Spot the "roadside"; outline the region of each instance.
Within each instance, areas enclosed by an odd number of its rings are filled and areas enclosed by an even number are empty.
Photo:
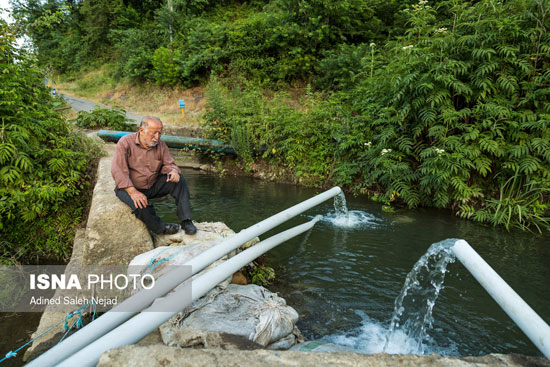
[[[108,108],[112,107],[103,104],[94,102],[87,100],[81,99],[73,96],[66,93],[57,93],[63,97],[68,104],[77,112],[84,111],[89,112],[98,106],[102,108]],[[143,116],[135,114],[129,111],[126,111],[126,116],[130,119],[129,123],[139,124]]]
[[[106,108],[111,108],[112,106],[76,97],[66,93],[67,92],[58,92],[76,113],[82,111],[91,112],[95,107]],[[191,126],[173,125],[164,123],[165,128],[164,129],[166,134],[182,136],[199,137],[202,135],[202,129],[198,126]],[[140,122],[145,115],[156,115],[152,112],[144,115],[139,115],[131,111],[126,111],[127,118],[130,119],[129,123],[136,124],[136,129]],[[74,117],[72,116],[68,118]]]
[[[144,116],[151,115],[158,116],[166,125],[173,126],[199,127],[205,103],[204,88],[198,87],[187,89],[182,89],[175,87],[161,87],[151,83],[136,84],[126,81],[115,81],[109,75],[109,70],[101,69],[81,75],[76,79],[67,79],[63,77],[50,77],[49,86],[56,89],[59,93],[78,99],[82,98],[87,101],[91,101],[91,108],[97,104],[105,106],[119,106],[130,112],[134,116]],[[185,113],[183,116],[178,103],[182,98],[185,102]],[[75,100],[75,110],[79,110],[79,102]],[[87,106],[81,106],[82,110]]]

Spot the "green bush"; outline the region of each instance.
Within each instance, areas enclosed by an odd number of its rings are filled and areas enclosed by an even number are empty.
[[[361,188],[378,187],[384,190],[387,198],[398,195],[411,208],[419,205],[454,208],[461,216],[492,223],[504,223],[498,217],[505,213],[507,227],[514,220],[519,227],[549,228],[548,194],[550,171],[550,118],[547,100],[550,93],[548,86],[550,75],[545,65],[550,59],[550,38],[545,30],[548,25],[545,7],[532,1],[497,2],[485,0],[468,7],[463,3],[452,3],[446,11],[454,15],[451,23],[436,22],[435,10],[421,0],[410,13],[410,26],[406,36],[388,45],[384,59],[388,64],[376,70],[374,78],[366,78],[354,92],[353,106],[361,115],[361,122],[355,126],[356,132],[364,137],[364,149],[349,159],[360,162]]]
[[[176,85],[181,82],[178,66],[174,60],[175,57],[180,57],[181,51],[177,49],[173,50],[165,47],[161,47],[155,50],[153,58],[153,77],[158,84],[165,85]]]
[[[201,18],[197,18],[190,21],[189,32],[186,36],[182,51],[174,56],[174,61],[178,66],[178,70],[180,77],[186,85],[190,85],[194,83],[208,78],[211,72],[220,73],[224,70],[223,65],[226,64],[228,55],[231,51],[224,47],[227,36],[227,27],[225,23],[211,23]]]
[[[330,102],[325,102],[316,94],[309,92],[301,100],[299,109],[289,106],[289,96],[282,92],[268,98],[252,85],[225,87],[216,79],[212,79],[207,89],[207,111],[203,118],[210,137],[232,142],[243,161],[250,161],[252,152],[257,152],[259,156],[292,170],[302,183],[312,185],[325,183],[330,175],[333,162],[335,143],[332,133],[338,123],[338,118],[333,115],[337,107]]]
[[[153,79],[154,61],[155,50],[163,43],[161,32],[151,24],[146,23],[140,28],[133,28],[112,30],[109,34],[109,38],[117,51],[114,74],[119,78],[132,78],[140,81]]]
[[[0,233],[3,240],[3,252],[16,252],[32,234],[31,229],[46,231],[32,226],[46,218],[55,221],[58,214],[64,211],[67,204],[85,193],[89,186],[89,165],[98,152],[84,144],[82,138],[71,133],[70,127],[54,108],[55,103],[49,89],[43,85],[44,74],[34,67],[33,58],[14,47],[15,37],[4,21],[0,19],[0,112],[1,119],[0,138]],[[45,243],[36,243],[40,248]],[[48,251],[56,253],[51,247]],[[17,236],[17,241],[11,242]]]
[[[323,58],[319,61],[317,73],[318,77],[315,84],[319,88],[333,90],[344,90],[354,88],[358,80],[361,80],[368,76],[372,76],[376,63],[376,44],[372,42],[368,44],[352,45],[341,44],[338,48],[328,51]]]
[[[87,128],[108,128],[120,131],[132,131],[136,130],[136,126],[127,122],[132,120],[127,118],[125,110],[121,107],[116,106],[112,108],[101,108],[97,106],[91,111],[79,111],[77,117],[71,121],[75,123],[78,127]]]

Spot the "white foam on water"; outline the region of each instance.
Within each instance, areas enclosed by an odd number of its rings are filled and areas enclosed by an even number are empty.
[[[347,347],[358,353],[367,354],[381,353],[398,354],[425,354],[436,353],[446,355],[457,355],[456,347],[452,345],[449,347],[440,347],[432,342],[431,345],[424,345],[419,349],[418,341],[412,338],[400,331],[394,331],[391,333],[389,325],[385,325],[369,318],[364,312],[356,311],[357,314],[362,317],[361,326],[344,334],[334,334],[323,337],[321,341],[327,342]]]
[[[355,210],[351,210],[344,214],[340,212],[331,212],[326,215],[322,217],[321,221],[329,224],[336,227],[346,229],[357,229],[372,228],[378,226],[382,221],[382,220],[369,213],[363,211]]]

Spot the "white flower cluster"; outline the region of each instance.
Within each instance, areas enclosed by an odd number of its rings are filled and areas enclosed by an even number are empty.
[[[441,27],[434,31],[434,33],[445,33],[447,32],[447,28],[445,27]]]
[[[436,153],[440,155],[441,154],[445,152],[445,150],[443,149],[435,148]]]
[[[386,154],[387,153],[393,151],[390,149],[382,149],[381,154],[382,155]]]
[[[425,8],[430,8],[430,7],[428,4],[427,6],[428,2],[427,0],[421,0],[418,2],[419,3],[412,6],[412,7],[414,11],[419,11]]]
[[[403,46],[402,48],[403,50],[407,50],[413,48],[413,45],[409,45],[407,46]]]
[[[377,45],[373,42],[371,42],[370,45],[370,47],[374,47]]]
[[[364,143],[364,146],[371,147],[372,146],[372,142],[369,141],[369,142]]]

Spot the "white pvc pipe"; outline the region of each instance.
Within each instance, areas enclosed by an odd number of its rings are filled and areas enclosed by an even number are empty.
[[[550,327],[481,257],[465,240],[458,240],[451,248],[455,255],[483,287],[500,306],[547,358],[550,358]]]
[[[218,284],[232,274],[264,253],[281,243],[310,229],[321,218],[318,216],[311,221],[285,231],[260,242],[193,280],[192,285],[192,296],[190,301],[186,290],[179,290],[169,295],[151,307],[100,338],[80,351],[61,362],[57,366],[62,367],[85,366],[95,366],[103,353],[110,349],[135,343],[153,331],[176,314],[178,311],[160,312],[154,310],[166,310],[183,309],[207,293]]]
[[[118,311],[127,308],[130,303],[135,310],[141,310],[150,305],[153,300],[166,294],[190,277],[189,271],[185,265],[192,266],[192,275],[201,271],[215,261],[247,242],[272,229],[288,220],[325,201],[341,193],[341,188],[336,186],[307,200],[293,206],[258,223],[243,230],[199,255],[188,262],[160,278],[156,282],[154,288],[141,291],[125,300],[114,308],[63,341],[50,349],[26,365],[30,367],[51,367],[81,349],[127,320],[137,312],[130,312]]]

